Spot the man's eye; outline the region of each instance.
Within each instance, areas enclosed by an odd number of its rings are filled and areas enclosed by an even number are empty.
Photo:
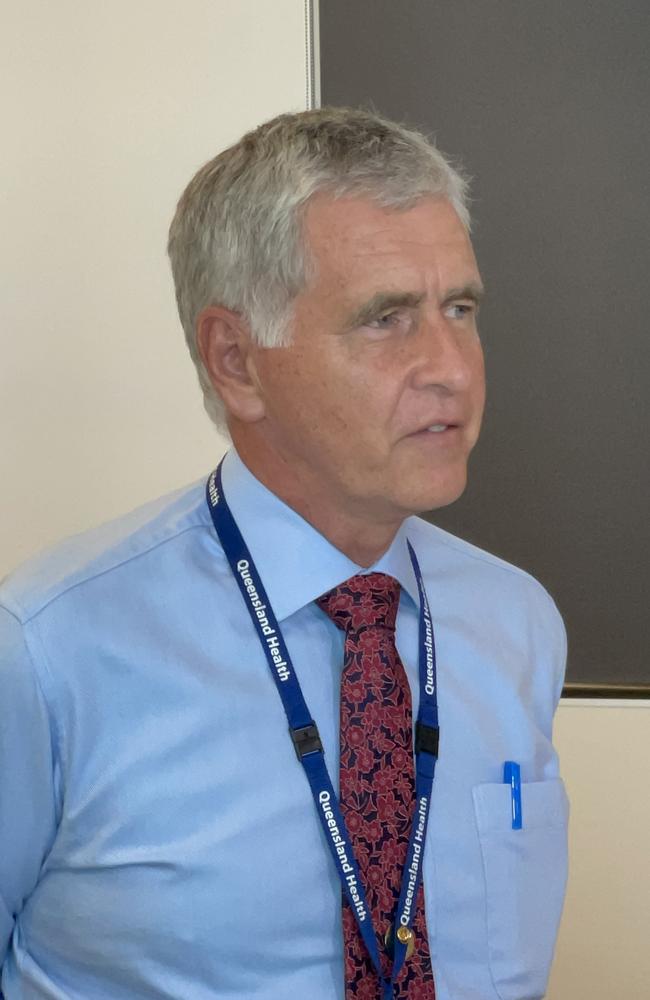
[[[476,308],[473,304],[461,303],[454,303],[445,310],[446,315],[453,319],[462,319],[476,312]]]
[[[375,318],[370,320],[364,324],[367,328],[378,331],[389,332],[407,332],[412,328],[414,319],[413,311],[409,309],[399,308],[378,314]]]
[[[399,318],[399,314],[393,311],[381,315],[372,320],[368,324],[369,326],[381,329],[389,328],[395,325]]]

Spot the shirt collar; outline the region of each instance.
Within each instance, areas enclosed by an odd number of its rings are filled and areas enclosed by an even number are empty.
[[[375,571],[389,574],[398,580],[407,596],[418,606],[419,600],[417,583],[406,544],[406,526],[402,525],[388,550],[372,567],[364,568],[357,565],[333,545],[310,524],[263,485],[242,462],[235,450],[231,448],[224,460],[222,470],[222,485],[230,509],[249,549],[277,618],[281,621],[353,575]]]

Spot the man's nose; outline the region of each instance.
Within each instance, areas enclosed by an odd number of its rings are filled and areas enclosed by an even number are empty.
[[[471,360],[476,348],[475,335],[466,329],[454,328],[453,323],[442,316],[422,323],[418,339],[418,362],[414,375],[413,385],[417,388],[436,388],[451,393],[457,393],[468,389],[471,383],[473,368]]]

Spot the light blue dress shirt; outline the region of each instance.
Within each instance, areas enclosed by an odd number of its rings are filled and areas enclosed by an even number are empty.
[[[212,526],[201,483],[145,507],[105,527],[74,538],[16,571],[0,589],[0,958],[5,1000],[213,1000],[219,998],[342,1000],[341,892],[271,674]],[[396,637],[417,704],[417,588],[404,540],[408,536],[418,553],[434,620],[438,666],[441,739],[424,864],[427,918],[438,1000],[521,1000],[543,996],[565,887],[567,804],[551,739],[552,717],[562,688],[566,635],[552,600],[530,576],[417,518],[409,518],[374,569],[393,575],[402,585]],[[307,702],[317,722],[335,785],[338,766],[338,693],[344,636],[312,601],[360,569],[257,481],[232,451],[224,463],[223,486],[282,627]],[[501,781],[504,760],[522,764],[523,831],[511,830],[510,791]]]

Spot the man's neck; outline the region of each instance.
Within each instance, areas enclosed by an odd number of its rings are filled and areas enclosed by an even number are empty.
[[[325,492],[309,481],[309,476],[297,474],[295,468],[276,454],[265,460],[256,453],[251,453],[244,442],[238,441],[235,446],[240,459],[248,469],[264,486],[295,511],[333,545],[359,566],[370,567],[388,550],[401,524],[400,520],[383,521],[370,519],[365,513],[341,509],[340,505],[331,501]]]

